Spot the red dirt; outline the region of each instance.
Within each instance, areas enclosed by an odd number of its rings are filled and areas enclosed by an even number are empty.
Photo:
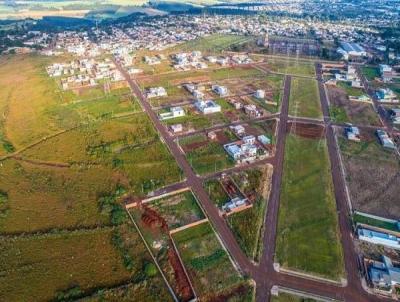
[[[325,130],[324,126],[320,125],[311,124],[297,123],[289,123],[288,132],[294,133],[299,136],[306,138],[312,138],[319,139],[325,137]]]
[[[180,300],[185,302],[190,300],[194,298],[194,295],[191,289],[190,285],[180,261],[178,256],[174,248],[170,248],[168,251],[168,259],[174,271],[175,281],[176,279],[177,284],[177,288],[175,289],[177,293],[180,297]],[[169,244],[170,247],[174,247],[171,241]]]
[[[148,227],[152,229],[160,228],[163,232],[168,232],[168,227],[167,223],[163,217],[162,217],[154,210],[145,205],[141,205],[144,210],[143,214],[142,214],[141,218],[144,224]]]
[[[189,152],[206,145],[208,144],[208,141],[203,141],[201,142],[197,142],[185,145],[182,146],[182,150],[183,149],[185,153]]]

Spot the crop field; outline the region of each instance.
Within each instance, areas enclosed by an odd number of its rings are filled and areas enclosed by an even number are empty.
[[[254,39],[254,38],[250,36],[234,35],[228,35],[217,34],[202,38],[201,38],[181,44],[173,49],[179,51],[192,51],[196,50],[201,51],[207,53],[218,53],[224,50],[228,50],[233,46],[243,44],[248,42]]]
[[[400,194],[398,183],[399,183],[399,172],[400,162],[396,155],[393,151],[387,150],[380,145],[376,136],[372,130],[367,130],[361,129],[361,142],[358,143],[349,141],[342,136],[342,129],[338,128],[339,144],[343,160],[346,173],[346,180],[349,188],[352,204],[354,209],[365,213],[374,214],[383,217],[396,219],[400,214],[400,207],[397,196]]]
[[[186,268],[195,288],[196,293],[206,301],[214,299],[225,292],[238,286],[243,282],[242,278],[233,266],[226,252],[222,247],[217,239],[215,234],[209,223],[205,223],[174,234],[173,237]]]
[[[196,136],[199,140],[192,142],[186,138],[182,141],[180,141],[180,144],[185,151],[187,159],[197,174],[206,174],[216,172],[234,166],[234,162],[225,151],[222,145],[216,142],[208,140],[206,137]]]
[[[363,102],[355,101],[350,101],[345,91],[340,88],[332,87],[328,87],[328,93],[331,105],[330,108],[330,114],[333,121],[343,123],[353,123],[359,125],[366,125],[381,126],[381,124],[378,115],[374,110],[372,104]]]
[[[112,287],[128,283],[148,279],[146,287],[157,287],[159,292],[167,298],[168,294],[157,272],[152,275],[147,276],[141,272],[144,265],[153,265],[137,233],[124,225],[116,229],[107,228],[84,231],[62,232],[43,235],[22,236],[15,238],[1,238],[0,242],[2,262],[2,281],[0,287],[0,296],[6,301],[27,301],[33,298],[40,300],[56,300],[64,297],[68,300],[85,296],[100,287]],[[123,255],[113,242],[114,238],[120,235],[122,244],[136,247],[129,250],[129,257],[136,260],[129,265],[123,262]]]
[[[342,249],[340,244],[335,202],[326,143],[324,139],[312,139],[292,134],[288,134],[286,141],[284,166],[278,224],[276,257],[278,262],[285,268],[296,270],[336,280],[340,280],[344,273]]]
[[[310,79],[302,78],[293,78],[292,83],[290,96],[289,103],[289,114],[293,116],[299,117],[318,118],[322,118],[322,113],[317,82],[318,81]]]
[[[315,76],[315,67],[313,62],[304,61],[300,60],[296,60],[288,58],[280,58],[267,58],[267,65],[271,70],[275,72],[293,75],[307,76],[311,76],[311,77]]]
[[[205,218],[205,216],[198,204],[193,194],[189,190],[187,192],[156,200],[147,205],[158,212],[166,221],[169,229],[173,229],[178,228]]]
[[[228,223],[245,254],[252,260],[258,261],[262,250],[262,235],[264,219],[269,195],[272,172],[272,166],[268,166],[237,173],[232,176],[236,183],[244,194],[252,199],[253,207],[227,217]]]

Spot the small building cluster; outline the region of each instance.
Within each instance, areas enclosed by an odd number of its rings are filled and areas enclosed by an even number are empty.
[[[381,88],[376,91],[376,96],[379,102],[388,103],[399,103],[399,98],[398,100],[397,96],[391,89],[387,88]]]
[[[235,162],[240,163],[251,162],[257,159],[261,159],[268,155],[267,151],[256,141],[256,137],[252,135],[247,135],[249,136],[245,136],[240,140],[232,143],[226,144],[223,146],[225,150],[228,154]]]
[[[396,287],[400,286],[400,266],[395,266],[390,258],[386,256],[382,256],[382,261],[370,260],[366,260],[367,270],[367,276],[368,280],[374,289],[383,293],[392,294]]]
[[[100,80],[109,80],[115,82],[124,80],[123,76],[112,61],[108,59],[97,61],[94,59],[78,59],[80,60],[75,60],[68,63],[54,63],[46,68],[47,72],[50,77],[61,77],[61,83],[64,90],[80,88],[86,86],[93,86],[98,85]]]
[[[153,98],[165,97],[168,96],[167,92],[164,87],[151,87],[146,90],[146,96],[148,99]]]

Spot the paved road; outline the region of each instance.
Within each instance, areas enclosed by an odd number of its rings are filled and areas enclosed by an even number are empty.
[[[336,198],[341,236],[344,253],[348,285],[343,287],[334,284],[276,272],[273,267],[279,207],[280,191],[283,169],[285,142],[287,129],[289,101],[291,76],[285,76],[284,91],[278,127],[276,150],[275,157],[267,162],[274,164],[274,173],[272,179],[272,188],[268,204],[265,221],[265,232],[263,238],[264,248],[259,265],[252,264],[241,250],[224,219],[220,217],[217,209],[202,186],[203,179],[195,174],[180,149],[149,105],[136,82],[117,64],[118,68],[127,80],[133,92],[138,98],[141,105],[151,120],[173,155],[187,179],[180,184],[172,185],[179,187],[184,184],[190,186],[197,197],[227,249],[241,271],[255,280],[257,289],[256,294],[256,302],[265,302],[270,300],[270,291],[273,285],[278,285],[297,290],[303,291],[321,296],[350,302],[387,301],[392,300],[370,295],[363,290],[358,273],[357,258],[351,237],[352,229],[347,215],[349,210],[344,189],[344,181],[339,166],[339,157],[332,124],[329,118],[329,110],[320,72],[316,73],[319,83],[322,109],[324,114],[324,121],[312,121],[326,126],[327,130],[326,134]],[[301,118],[300,122],[307,122]]]

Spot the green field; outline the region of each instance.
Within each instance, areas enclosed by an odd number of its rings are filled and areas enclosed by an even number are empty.
[[[234,166],[234,162],[225,151],[221,145],[217,143],[213,142],[209,142],[209,143],[201,147],[195,149],[187,153],[186,155],[189,162],[197,174],[203,174],[214,173],[221,170],[232,167]]]
[[[173,234],[173,238],[175,242],[194,286],[197,294],[207,301],[239,285],[243,282],[242,278],[233,266],[226,252],[222,247],[217,239],[215,234],[208,222],[201,225]]]
[[[292,78],[291,87],[290,97],[289,102],[289,114],[293,116],[301,117],[314,118],[322,118],[322,113],[319,95],[318,84],[316,80],[309,79],[305,78]]]
[[[296,60],[288,58],[268,58],[267,61],[268,65],[271,69],[271,70],[275,72],[293,75],[308,76],[315,77],[315,67],[313,62],[309,62],[300,60]]]
[[[140,284],[148,289],[152,288],[159,293],[160,297],[170,298],[160,276],[157,271],[152,275],[143,275],[143,267],[147,265],[153,265],[137,233],[130,228],[122,226],[116,229],[108,228],[71,232],[61,232],[43,235],[24,236],[13,238],[1,237],[0,242],[0,253],[3,260],[1,266],[2,274],[0,288],[0,295],[4,301],[14,301],[47,300],[64,301],[85,296],[102,287],[110,288],[124,284]],[[126,260],[124,265],[123,256],[113,242],[113,238],[118,234],[122,237],[123,244],[134,248],[129,250],[129,257],[135,259],[129,266]]]
[[[371,81],[375,79],[375,78],[380,76],[379,69],[376,67],[369,67],[365,66],[361,68],[362,73],[364,74],[368,81]]]
[[[290,134],[286,140],[284,169],[281,193],[277,239],[276,259],[283,267],[336,280],[340,280],[344,276],[343,257],[340,243],[335,201],[334,197],[326,142],[322,140],[307,139]]]

